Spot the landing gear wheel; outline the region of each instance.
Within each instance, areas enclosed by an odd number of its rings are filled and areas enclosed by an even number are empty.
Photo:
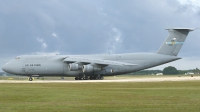
[[[77,77],[75,77],[75,80],[79,80],[79,78]]]
[[[80,77],[79,80],[84,80],[84,78],[82,77]]]
[[[88,80],[89,78],[90,77],[85,77],[84,80]]]
[[[94,76],[90,76],[90,80],[96,80],[96,77]]]
[[[31,77],[30,76],[29,81],[32,81],[34,79]]]

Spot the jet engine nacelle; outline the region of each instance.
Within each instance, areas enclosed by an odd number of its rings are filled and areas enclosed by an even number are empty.
[[[101,68],[90,65],[83,65],[82,70],[85,74],[86,73],[97,71],[100,71],[101,69]]]
[[[78,71],[79,69],[79,65],[75,63],[72,63],[68,65],[69,72],[70,71]]]

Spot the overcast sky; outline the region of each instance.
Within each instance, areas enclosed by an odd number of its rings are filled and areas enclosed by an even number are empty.
[[[94,54],[117,53],[148,52],[156,52],[168,35],[168,32],[164,29],[175,27],[183,27],[200,28],[200,0],[0,0],[0,67],[10,60],[19,55],[30,54]],[[200,68],[200,29],[190,33],[178,56],[184,58],[169,64],[153,68],[154,69],[162,69],[167,66],[171,65],[179,69],[193,69],[197,67]]]

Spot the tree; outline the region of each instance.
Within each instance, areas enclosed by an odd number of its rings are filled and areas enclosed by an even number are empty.
[[[169,67],[165,67],[163,70],[163,74],[166,75],[172,75],[179,74],[179,72],[176,68],[172,66],[167,66]]]
[[[194,71],[195,74],[199,74],[199,70],[200,71],[197,67]]]

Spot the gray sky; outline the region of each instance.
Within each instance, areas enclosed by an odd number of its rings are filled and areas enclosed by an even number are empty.
[[[200,0],[0,0],[0,67],[10,60],[19,55],[28,54],[88,54],[121,53],[144,52],[156,52],[169,33],[164,28],[179,27],[185,27],[200,28]],[[200,68],[200,54],[199,50],[200,46],[200,29],[190,33],[179,54],[179,57],[183,57],[183,59],[169,64],[154,68],[152,69],[162,69],[167,66],[171,65],[179,69],[192,69],[197,67]]]

